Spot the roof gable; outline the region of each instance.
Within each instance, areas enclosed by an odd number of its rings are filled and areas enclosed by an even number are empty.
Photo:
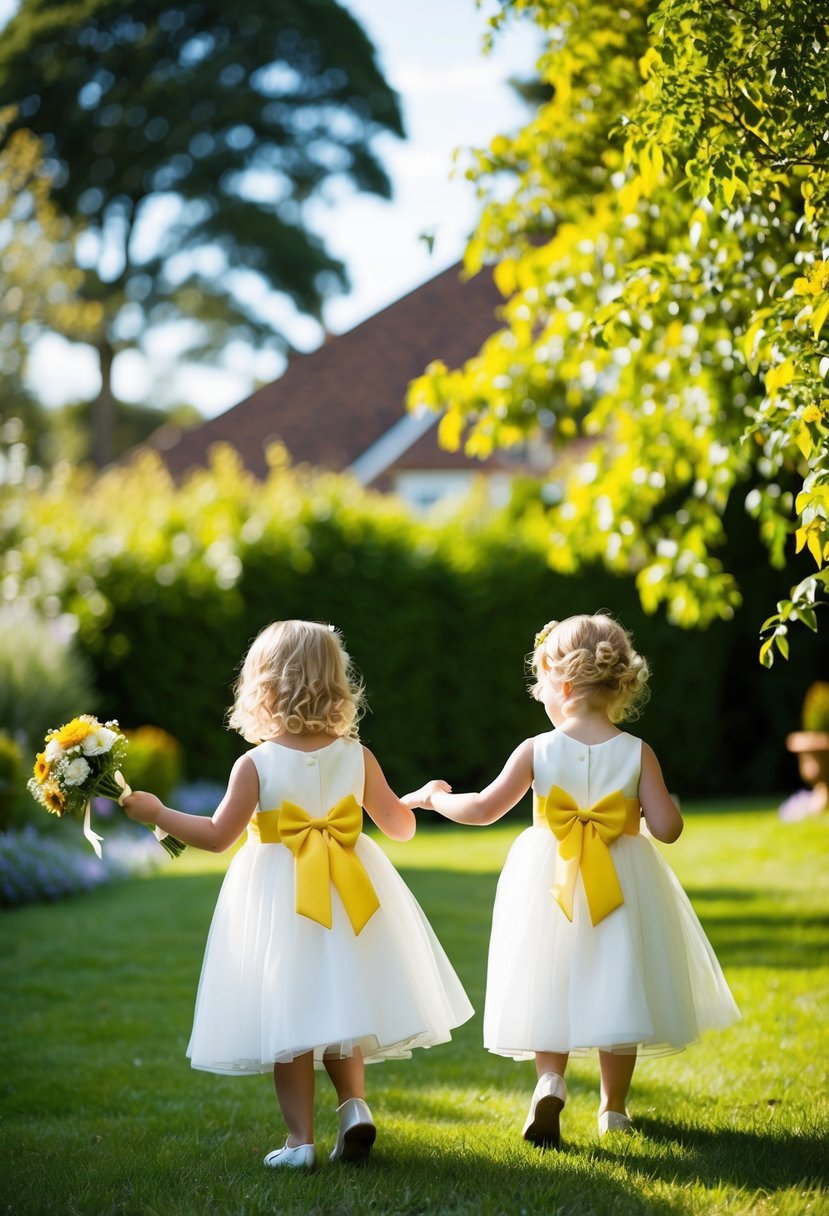
[[[295,463],[309,463],[338,470],[352,467],[374,449],[374,457],[382,455],[384,437],[404,419],[407,386],[434,358],[456,367],[475,354],[497,325],[496,311],[501,299],[488,273],[464,281],[457,263],[342,335],[331,337],[314,352],[293,357],[282,376],[219,416],[181,434],[162,452],[169,469],[177,475],[207,463],[211,446],[224,441],[237,448],[248,470],[259,476],[267,475],[266,448],[277,440],[285,445]],[[423,428],[397,427],[397,443],[403,442],[402,450],[429,442],[435,447],[436,464],[469,465],[464,455],[442,453],[440,461],[434,428],[423,438]]]

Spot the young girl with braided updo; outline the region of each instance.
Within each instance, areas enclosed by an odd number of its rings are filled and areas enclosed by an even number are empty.
[[[530,695],[541,701],[555,729],[526,740],[513,752],[499,776],[481,793],[453,794],[437,788],[429,799],[433,810],[461,824],[487,825],[503,817],[533,785],[534,823],[514,841],[499,881],[493,915],[484,1021],[484,1045],[492,1052],[519,1060],[535,1057],[538,1080],[523,1131],[524,1138],[540,1148],[558,1147],[560,1113],[567,1099],[564,1075],[570,1054],[598,1048],[601,1078],[598,1134],[633,1130],[625,1103],[638,1055],[677,1052],[706,1029],[728,1025],[740,1016],[708,940],[679,882],[648,837],[670,844],[679,837],[684,824],[651,747],[615,724],[635,714],[647,696],[648,667],[621,626],[608,615],[596,614],[550,622],[537,636],[530,662],[534,678]]]
[[[285,1145],[268,1153],[263,1163],[273,1169],[314,1166],[314,1069],[325,1069],[338,1095],[338,1130],[331,1160],[356,1163],[365,1160],[375,1139],[375,1125],[365,1099],[364,1063],[409,1057],[413,1049],[443,1043],[473,1012],[462,986],[418,904],[379,846],[362,832],[363,809],[391,840],[409,840],[415,832],[414,808],[425,804],[436,782],[399,799],[389,787],[376,758],[357,738],[362,689],[335,627],[310,621],[288,620],[271,623],[253,642],[243,663],[228,723],[255,746],[235,762],[225,795],[211,819],[169,809],[148,792],[125,793],[122,804],[130,818],[158,826],[193,847],[223,852],[246,831],[246,842],[230,863],[216,906],[205,951],[188,1054],[194,1068],[224,1074],[273,1073],[277,1097],[289,1133]]]

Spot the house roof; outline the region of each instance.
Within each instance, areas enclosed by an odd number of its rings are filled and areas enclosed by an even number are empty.
[[[461,278],[461,265],[455,264],[344,334],[328,338],[315,352],[293,356],[282,376],[220,415],[176,436],[169,445],[159,436],[156,442],[170,471],[177,475],[207,463],[211,446],[222,441],[236,447],[249,471],[261,477],[267,473],[265,451],[274,440],[283,442],[295,463],[309,463],[340,471],[350,467],[404,418],[407,385],[436,358],[455,368],[474,355],[497,326],[496,309],[502,300],[490,276],[484,272],[467,281]],[[406,466],[425,468],[482,467],[459,452],[450,453],[438,448],[435,425],[406,446]],[[371,485],[381,473],[365,479]]]

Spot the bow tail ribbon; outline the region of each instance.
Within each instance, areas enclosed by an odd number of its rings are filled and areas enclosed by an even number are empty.
[[[623,833],[628,807],[621,791],[616,791],[586,810],[580,810],[574,799],[560,787],[554,786],[546,799],[545,816],[559,843],[551,892],[569,921],[573,920],[573,904],[577,875],[581,873],[591,921],[594,926],[622,904],[624,899],[608,845]]]
[[[329,843],[328,853],[332,884],[340,895],[354,931],[357,936],[380,906],[379,900],[369,877],[362,863],[352,848],[344,848],[333,837]]]
[[[585,828],[582,852],[581,872],[592,923],[595,925],[625,902],[607,840],[602,835],[601,828],[593,822],[588,822]]]
[[[362,811],[352,795],[335,805],[324,819],[312,819],[305,811],[291,803],[283,803],[280,809],[280,830],[282,842],[295,854],[295,912],[328,928],[332,927],[331,885],[337,889],[355,933],[359,934],[380,904],[370,879],[353,847],[361,831]]]
[[[295,838],[296,846],[293,850],[295,857],[295,908],[297,913],[330,928],[332,923],[329,872],[326,847],[320,833],[309,830],[300,838]],[[292,842],[283,840],[290,848]]]

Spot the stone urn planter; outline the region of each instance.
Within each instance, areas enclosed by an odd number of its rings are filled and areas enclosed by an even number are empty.
[[[807,731],[792,732],[787,738],[786,744],[789,751],[797,755],[800,775],[806,785],[813,787],[813,802],[809,809],[815,812],[825,811],[829,805],[829,732]]]
[[[810,813],[819,813],[829,809],[829,682],[815,682],[808,690],[804,701],[802,720],[803,729],[789,734],[786,741],[787,749],[797,756],[800,774],[805,783],[813,789],[809,809]]]

